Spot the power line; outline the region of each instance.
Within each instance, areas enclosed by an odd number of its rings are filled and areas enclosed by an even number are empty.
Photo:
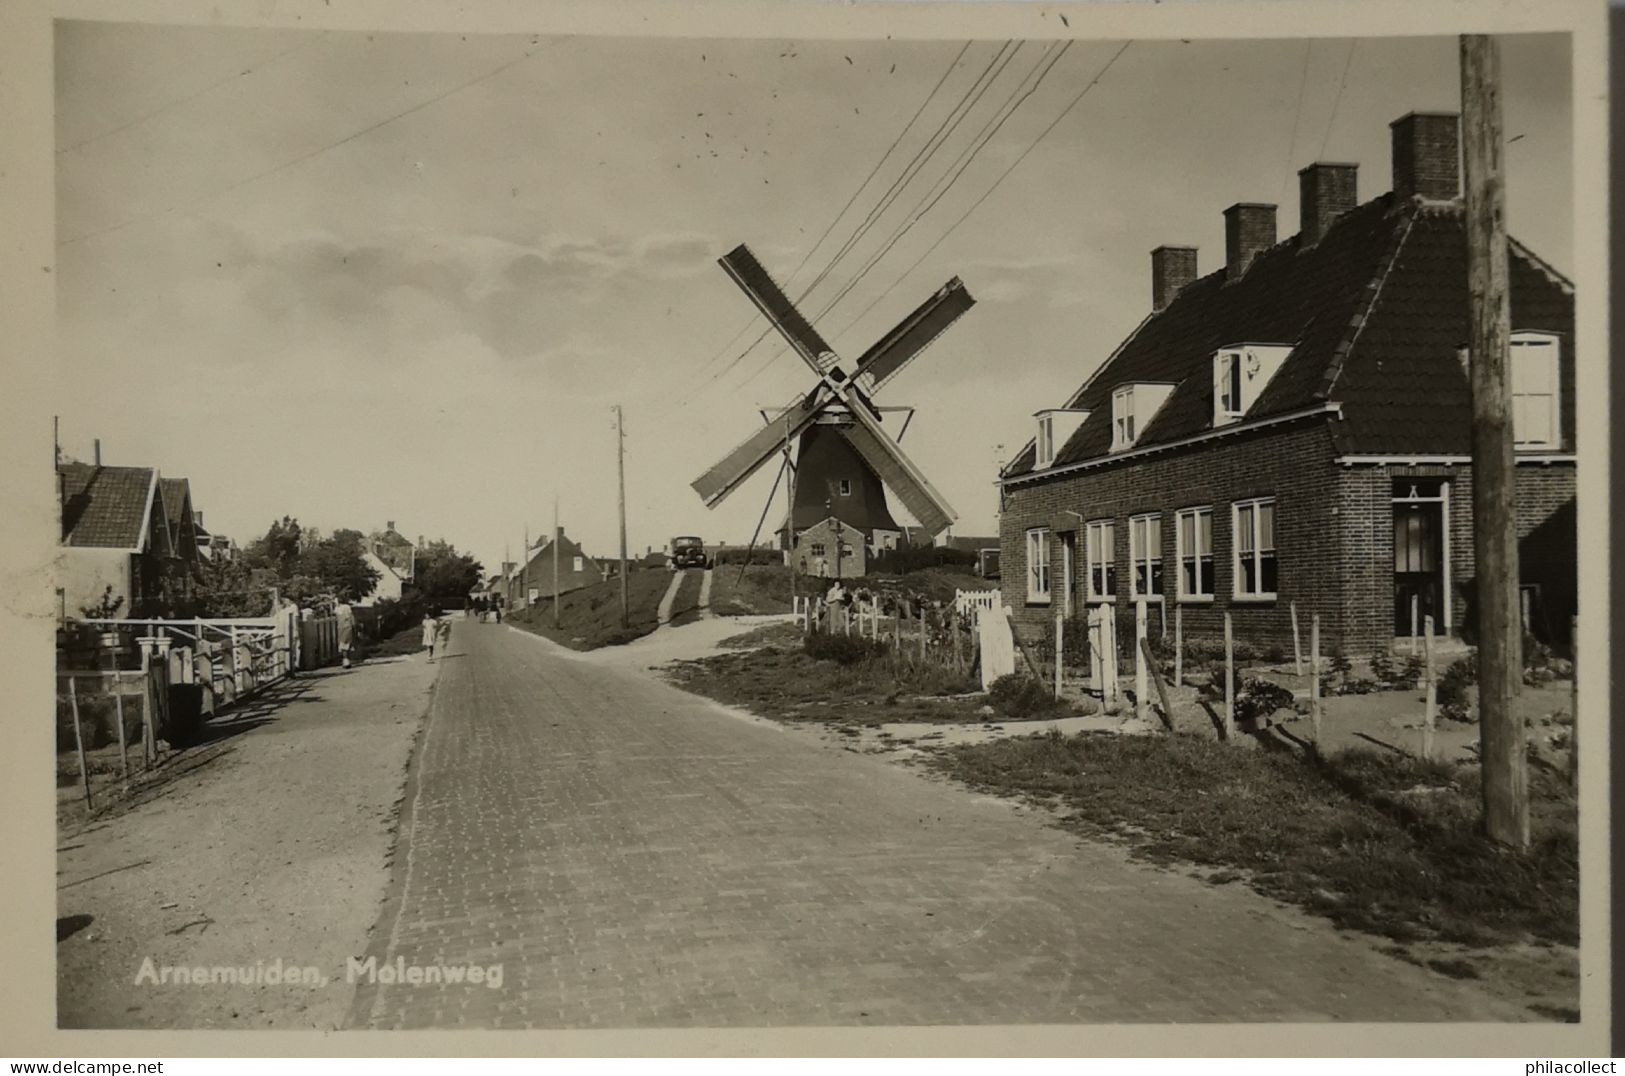
[[[1291,167],[1302,111],[1302,107],[1307,83],[1313,39],[1306,39],[1300,85],[1285,165],[1282,171],[1282,184],[1278,202],[1283,201],[1292,171]]]
[[[1072,43],[1068,40],[1057,50],[1053,45],[1043,54],[1001,107],[950,167],[949,171],[916,206],[916,211],[894,231],[863,267],[816,316],[824,317],[889,253],[907,232],[937,205],[964,173],[976,156],[997,134],[1004,124],[1038,88]],[[1029,87],[1026,82],[1036,74],[1036,78]]]
[[[992,83],[986,78],[1013,43],[1007,40],[989,61],[972,85],[961,97],[887,190],[825,267],[793,301],[800,303],[822,282],[850,249],[853,244],[896,199],[902,188],[936,154],[947,137],[952,134]],[[679,406],[684,406],[708,386],[733,370],[772,333],[773,327],[769,325],[725,366],[686,398]],[[785,352],[781,349],[766,360],[770,363]],[[747,378],[747,382],[755,377],[754,373]]]
[[[281,173],[411,115],[453,95],[495,77],[529,59],[547,46],[524,52],[521,56],[390,116],[369,125],[344,137],[271,168],[231,184],[199,200],[200,203],[215,201],[243,187]],[[132,218],[115,225],[59,241],[56,245],[61,248],[118,231],[137,223],[175,212],[178,207],[173,206],[157,214]]]
[[[1355,50],[1358,44],[1358,39],[1351,39],[1339,85],[1328,120],[1326,130],[1318,153],[1316,158],[1324,158],[1340,103],[1343,95]]]
[[[171,101],[115,127],[91,136],[71,145],[55,150],[58,156],[73,152],[156,118],[240,78],[250,75],[294,53],[312,46],[327,37],[326,31],[313,38],[308,38],[250,67],[225,77],[184,96]]]
[[[990,197],[1008,177],[1100,81],[1133,43],[1132,40],[1124,43],[1099,71],[1057,116],[997,178],[991,186],[967,208],[965,212],[929,247],[897,277],[891,285],[840,330],[837,334],[847,331],[897,287]]]
[[[895,151],[959,64],[973,42],[967,41],[963,45],[906,124],[811,247],[807,250],[786,281],[788,287],[829,235]],[[756,321],[759,315],[753,315],[715,354],[702,365],[701,373],[730,351]],[[691,392],[678,406],[684,406],[693,398],[696,392]],[[703,388],[719,377],[719,373],[703,384]]]

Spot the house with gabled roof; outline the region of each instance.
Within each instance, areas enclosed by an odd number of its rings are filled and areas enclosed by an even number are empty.
[[[64,462],[57,465],[61,522],[58,585],[64,615],[76,617],[108,596],[123,600],[115,615],[120,618],[154,614],[161,595],[166,562],[180,561],[156,469]]]
[[[532,596],[538,601],[549,599],[556,593],[562,595],[602,581],[605,576],[596,560],[585,554],[580,545],[567,537],[560,526],[552,539],[540,542],[527,551],[526,559],[513,567],[507,578],[505,601],[510,608],[522,608],[531,602]],[[554,576],[555,540],[557,544],[557,583]]]
[[[1467,252],[1455,114],[1412,113],[1391,124],[1393,190],[1360,204],[1355,164],[1317,162],[1301,170],[1299,233],[1277,242],[1275,206],[1244,202],[1227,208],[1225,265],[1199,277],[1195,248],[1164,245],[1152,252],[1152,310],[1071,397],[1034,415],[1035,438],[1000,472],[1002,590],[1017,619],[1032,629],[1062,611],[1113,605],[1129,638],[1137,599],[1150,602],[1153,631],[1180,610],[1187,637],[1221,637],[1225,612],[1242,642],[1291,647],[1295,606],[1302,630],[1319,613],[1324,649],[1369,654],[1430,615],[1441,634],[1474,636]],[[1512,375],[1520,577],[1529,627],[1539,636],[1563,638],[1577,603],[1574,288],[1568,280],[1515,240],[1509,243]]]

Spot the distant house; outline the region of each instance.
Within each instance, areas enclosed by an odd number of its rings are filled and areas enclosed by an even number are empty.
[[[367,550],[392,571],[393,575],[402,582],[410,582],[415,576],[415,561],[417,546],[396,530],[395,523],[392,519],[382,531],[370,535],[366,543]]]
[[[800,531],[793,554],[795,567],[800,574],[823,578],[852,578],[866,575],[868,554],[865,531],[831,516]]]
[[[1152,604],[1154,625],[1180,607],[1187,635],[1219,637],[1228,613],[1239,640],[1290,647],[1295,623],[1319,614],[1323,646],[1355,653],[1388,646],[1428,615],[1443,635],[1472,635],[1474,582],[1467,230],[1459,189],[1457,116],[1413,113],[1391,124],[1393,190],[1363,204],[1356,198],[1356,165],[1318,162],[1301,170],[1299,233],[1277,243],[1275,206],[1241,202],[1226,209],[1226,264],[1199,278],[1194,248],[1164,246],[1152,252],[1152,310],[1071,397],[1035,414],[1036,437],[1001,473],[1003,596],[1019,620],[1034,628],[1060,610],[1114,606],[1126,632],[1138,599]],[[1519,571],[1532,631],[1565,637],[1577,594],[1574,289],[1570,282],[1515,240],[1509,243],[1512,385]]]
[[[204,512],[194,509],[192,533],[199,557],[212,560],[227,559],[234,555],[234,546],[228,536],[213,534],[204,527]]]
[[[371,543],[363,545],[362,560],[377,573],[377,578],[370,593],[357,600],[354,604],[362,606],[372,606],[381,601],[401,601],[407,580],[403,578],[395,566],[378,555]]]
[[[121,618],[157,615],[162,596],[164,575],[192,554],[177,552],[156,468],[108,466],[70,462],[57,465],[61,517],[59,587],[62,612],[71,618],[98,604],[110,592],[113,599],[123,599],[114,616]]]
[[[565,535],[561,526],[552,540],[542,542],[531,550],[527,561],[515,567],[508,577],[506,600],[512,608],[522,608],[533,600],[543,600],[557,593],[562,595],[602,581],[605,575],[596,561],[584,553],[581,547]],[[555,540],[557,544],[558,575],[556,586],[554,576]]]

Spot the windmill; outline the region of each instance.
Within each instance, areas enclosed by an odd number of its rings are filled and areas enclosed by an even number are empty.
[[[895,440],[882,426],[882,413],[912,409],[878,407],[871,397],[975,302],[956,276],[859,357],[849,377],[836,354],[788,298],[743,243],[718,260],[722,267],[816,375],[811,390],[772,412],[762,412],[766,424],[691,484],[708,508],[716,506],[773,457],[783,452],[780,479],[790,465],[790,445],[798,440],[786,545],[793,549],[795,533],[832,515],[872,536],[879,529],[901,531],[886,508],[885,490],[891,490],[932,537],[944,531],[958,516],[898,445],[908,419]]]

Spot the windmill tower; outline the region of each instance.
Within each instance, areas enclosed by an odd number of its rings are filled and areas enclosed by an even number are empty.
[[[894,494],[930,535],[940,534],[957,515],[898,445],[908,419],[894,440],[882,426],[882,414],[912,409],[876,406],[871,397],[975,302],[956,277],[860,356],[850,377],[842,368],[837,355],[783,293],[745,245],[740,245],[718,261],[817,377],[810,390],[774,412],[762,414],[767,423],[691,484],[707,506],[713,508],[775,455],[785,454],[785,466],[794,466],[794,493],[786,524],[786,546],[793,549],[797,534],[831,517],[862,531],[868,544],[886,532],[902,533],[887,504],[887,490]],[[798,448],[794,465],[788,461],[791,443]]]

